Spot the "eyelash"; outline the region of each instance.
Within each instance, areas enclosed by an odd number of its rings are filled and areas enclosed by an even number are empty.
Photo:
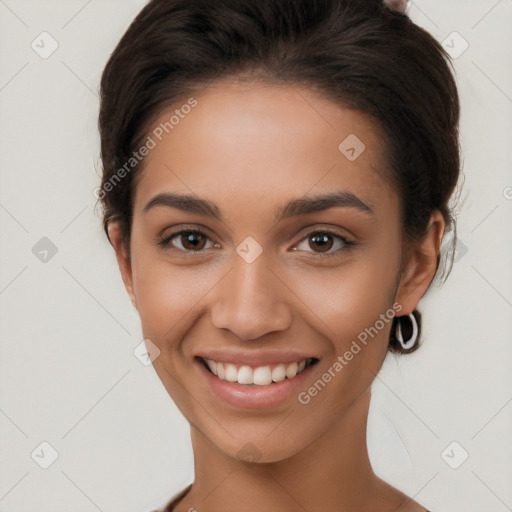
[[[329,253],[309,253],[321,258],[337,257],[341,251],[345,251],[356,245],[355,243],[336,233],[328,229],[313,230],[300,240],[300,243],[317,234],[327,234],[342,241],[345,246]],[[162,239],[158,243],[159,246],[168,250],[172,240],[177,237],[184,234],[197,234],[202,235],[209,239],[208,235],[202,231],[196,228],[192,228],[188,229],[185,229],[170,235]],[[188,251],[172,247],[170,248],[184,253],[188,256],[192,256],[202,254],[205,250],[205,249],[198,251]]]

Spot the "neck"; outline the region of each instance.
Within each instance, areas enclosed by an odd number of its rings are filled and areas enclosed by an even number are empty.
[[[390,492],[390,488],[374,474],[369,460],[366,441],[366,426],[371,395],[369,389],[343,411],[332,425],[313,442],[289,458],[275,462],[259,463],[248,463],[227,455],[195,428],[191,426],[191,435],[194,453],[195,480],[191,490],[177,507],[176,512],[195,510],[203,512],[234,511],[254,512],[263,510],[285,512],[303,509],[313,512],[329,510],[383,510],[396,510],[402,501]],[[390,504],[390,508],[383,508],[383,499]],[[289,435],[298,436],[300,427]]]

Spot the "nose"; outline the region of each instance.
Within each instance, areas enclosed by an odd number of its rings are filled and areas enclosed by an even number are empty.
[[[253,263],[248,263],[236,254],[233,267],[223,279],[217,284],[211,298],[211,311],[212,321],[215,327],[221,329],[228,329],[241,339],[246,340],[258,339],[269,333],[288,329],[292,322],[292,311],[291,306],[287,301],[291,293],[278,274],[277,269],[271,267],[263,252]]]

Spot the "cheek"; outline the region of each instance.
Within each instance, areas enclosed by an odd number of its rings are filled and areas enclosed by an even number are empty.
[[[366,328],[373,325],[393,304],[393,297],[395,277],[391,270],[392,264],[382,265],[380,261],[376,264],[369,258],[361,258],[360,262],[331,269],[297,271],[287,278],[293,282],[292,289],[307,306],[313,315],[326,325],[326,337],[346,340],[355,337]]]
[[[195,309],[194,306],[198,305],[216,283],[213,270],[207,271],[198,267],[189,267],[172,265],[165,258],[148,253],[141,252],[133,255],[132,263],[134,288],[143,330],[145,336],[163,342],[171,332],[180,332],[185,327],[181,327],[188,313]]]
[[[302,390],[300,401],[313,418],[328,411],[332,421],[343,415],[346,408],[371,385],[382,365],[387,353],[390,328],[394,317],[397,312],[393,307],[393,274],[388,271],[384,276],[379,265],[364,265],[361,261],[360,268],[355,265],[348,270],[339,270],[323,275],[310,276],[306,279],[296,280],[297,286],[293,288],[309,307],[307,322],[312,330],[322,334],[327,342],[323,347],[329,347],[318,380],[309,388]]]
[[[330,367],[338,361],[337,368],[333,368],[332,373],[336,375],[331,389],[338,389],[347,400],[366,389],[378,372],[387,353],[389,337],[393,319],[397,312],[393,307],[394,300],[395,276],[394,269],[398,264],[394,250],[385,251],[373,250],[354,255],[352,260],[336,268],[319,270],[304,270],[288,277],[293,280],[293,290],[307,306],[305,310],[306,320],[312,330],[322,334],[327,342],[326,346],[330,348],[327,355],[326,368]],[[332,395],[327,396],[335,402],[339,399]]]

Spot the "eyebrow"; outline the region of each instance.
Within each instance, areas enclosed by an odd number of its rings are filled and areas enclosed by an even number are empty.
[[[374,209],[351,192],[339,190],[333,192],[325,193],[311,197],[305,197],[294,199],[283,205],[276,208],[275,215],[275,223],[289,218],[323,211],[335,207],[339,207],[352,208],[375,217]],[[211,201],[187,194],[165,193],[160,193],[149,201],[144,208],[144,214],[158,206],[162,206],[179,209],[185,212],[197,214],[223,221],[223,216],[221,210]]]

